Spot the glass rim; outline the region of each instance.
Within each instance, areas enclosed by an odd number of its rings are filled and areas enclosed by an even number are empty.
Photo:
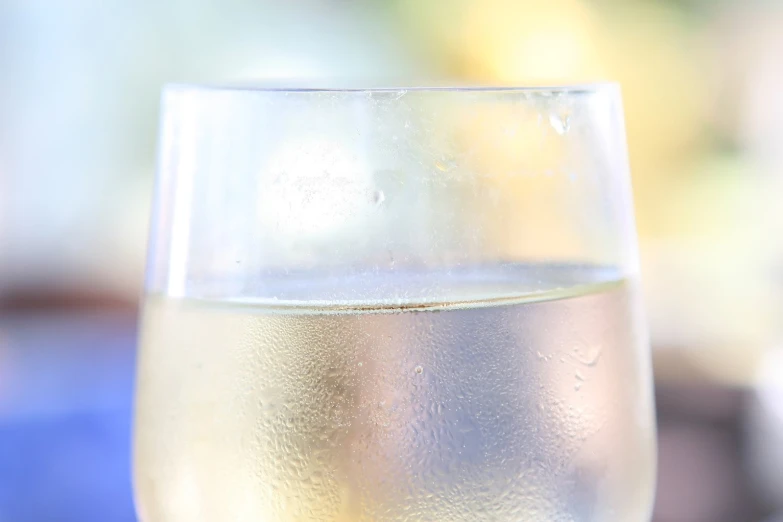
[[[378,94],[414,92],[419,93],[508,93],[558,95],[581,95],[620,90],[620,83],[613,81],[594,82],[554,85],[547,85],[513,86],[509,85],[497,86],[486,85],[446,86],[404,86],[382,87],[290,87],[236,84],[174,82],[164,84],[163,92],[180,91],[190,91],[258,93],[273,94],[277,93],[290,94],[324,93],[343,94]]]

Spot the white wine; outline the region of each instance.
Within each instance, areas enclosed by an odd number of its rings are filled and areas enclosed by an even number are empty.
[[[453,291],[454,300],[336,302],[186,300],[150,295],[144,305],[138,388],[135,451],[135,492],[142,522],[411,521],[615,521],[632,522],[649,520],[653,490],[655,450],[650,375],[645,334],[632,284],[621,280],[574,285],[550,285],[557,290],[500,296],[493,287],[473,281],[468,292]]]

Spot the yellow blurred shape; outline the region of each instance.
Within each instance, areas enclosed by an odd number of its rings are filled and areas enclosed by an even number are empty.
[[[484,2],[475,2],[467,4],[462,19],[463,25],[460,42],[468,75],[473,76],[476,70],[481,75],[503,83],[520,83],[535,84],[581,80],[597,77],[600,70],[595,44],[596,26],[592,14],[585,4],[576,0],[551,0],[545,3],[525,0],[491,0]]]
[[[672,169],[663,168],[673,161],[681,161],[683,157],[695,153],[705,133],[711,94],[706,55],[678,12],[673,7],[648,3],[636,3],[626,8],[605,13],[599,37],[601,60],[610,78],[621,83],[623,91],[630,150],[636,179],[645,176],[673,176]],[[653,165],[660,168],[646,169]]]
[[[600,80],[617,80],[623,88],[632,161],[639,177],[666,176],[674,171],[665,167],[701,142],[711,100],[707,57],[674,7],[652,3],[633,3],[601,10],[581,0],[553,0],[546,2],[503,0],[487,0],[482,2],[456,1],[452,3],[434,2],[439,8],[419,13],[428,20],[419,22],[431,28],[427,35],[454,57],[460,74],[469,80],[483,83],[529,85],[576,83]],[[436,19],[434,13],[447,11],[447,22]]]

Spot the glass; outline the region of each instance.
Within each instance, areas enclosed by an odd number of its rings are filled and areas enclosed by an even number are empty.
[[[255,521],[649,521],[654,486],[655,436],[649,349],[639,301],[636,248],[619,89],[604,84],[565,88],[493,89],[274,90],[171,86],[163,94],[161,145],[141,334],[135,433],[135,491],[142,522]]]

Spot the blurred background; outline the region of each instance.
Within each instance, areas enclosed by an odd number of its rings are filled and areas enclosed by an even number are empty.
[[[49,0],[0,0],[0,522],[134,521],[129,480],[129,439],[137,302],[142,284],[148,215],[154,170],[159,91],[164,82],[304,82],[312,85],[543,84],[615,79],[623,87],[647,307],[654,350],[660,455],[656,522],[783,521],[783,58],[783,2],[768,0],[367,0],[294,0],[282,3],[257,0]]]

